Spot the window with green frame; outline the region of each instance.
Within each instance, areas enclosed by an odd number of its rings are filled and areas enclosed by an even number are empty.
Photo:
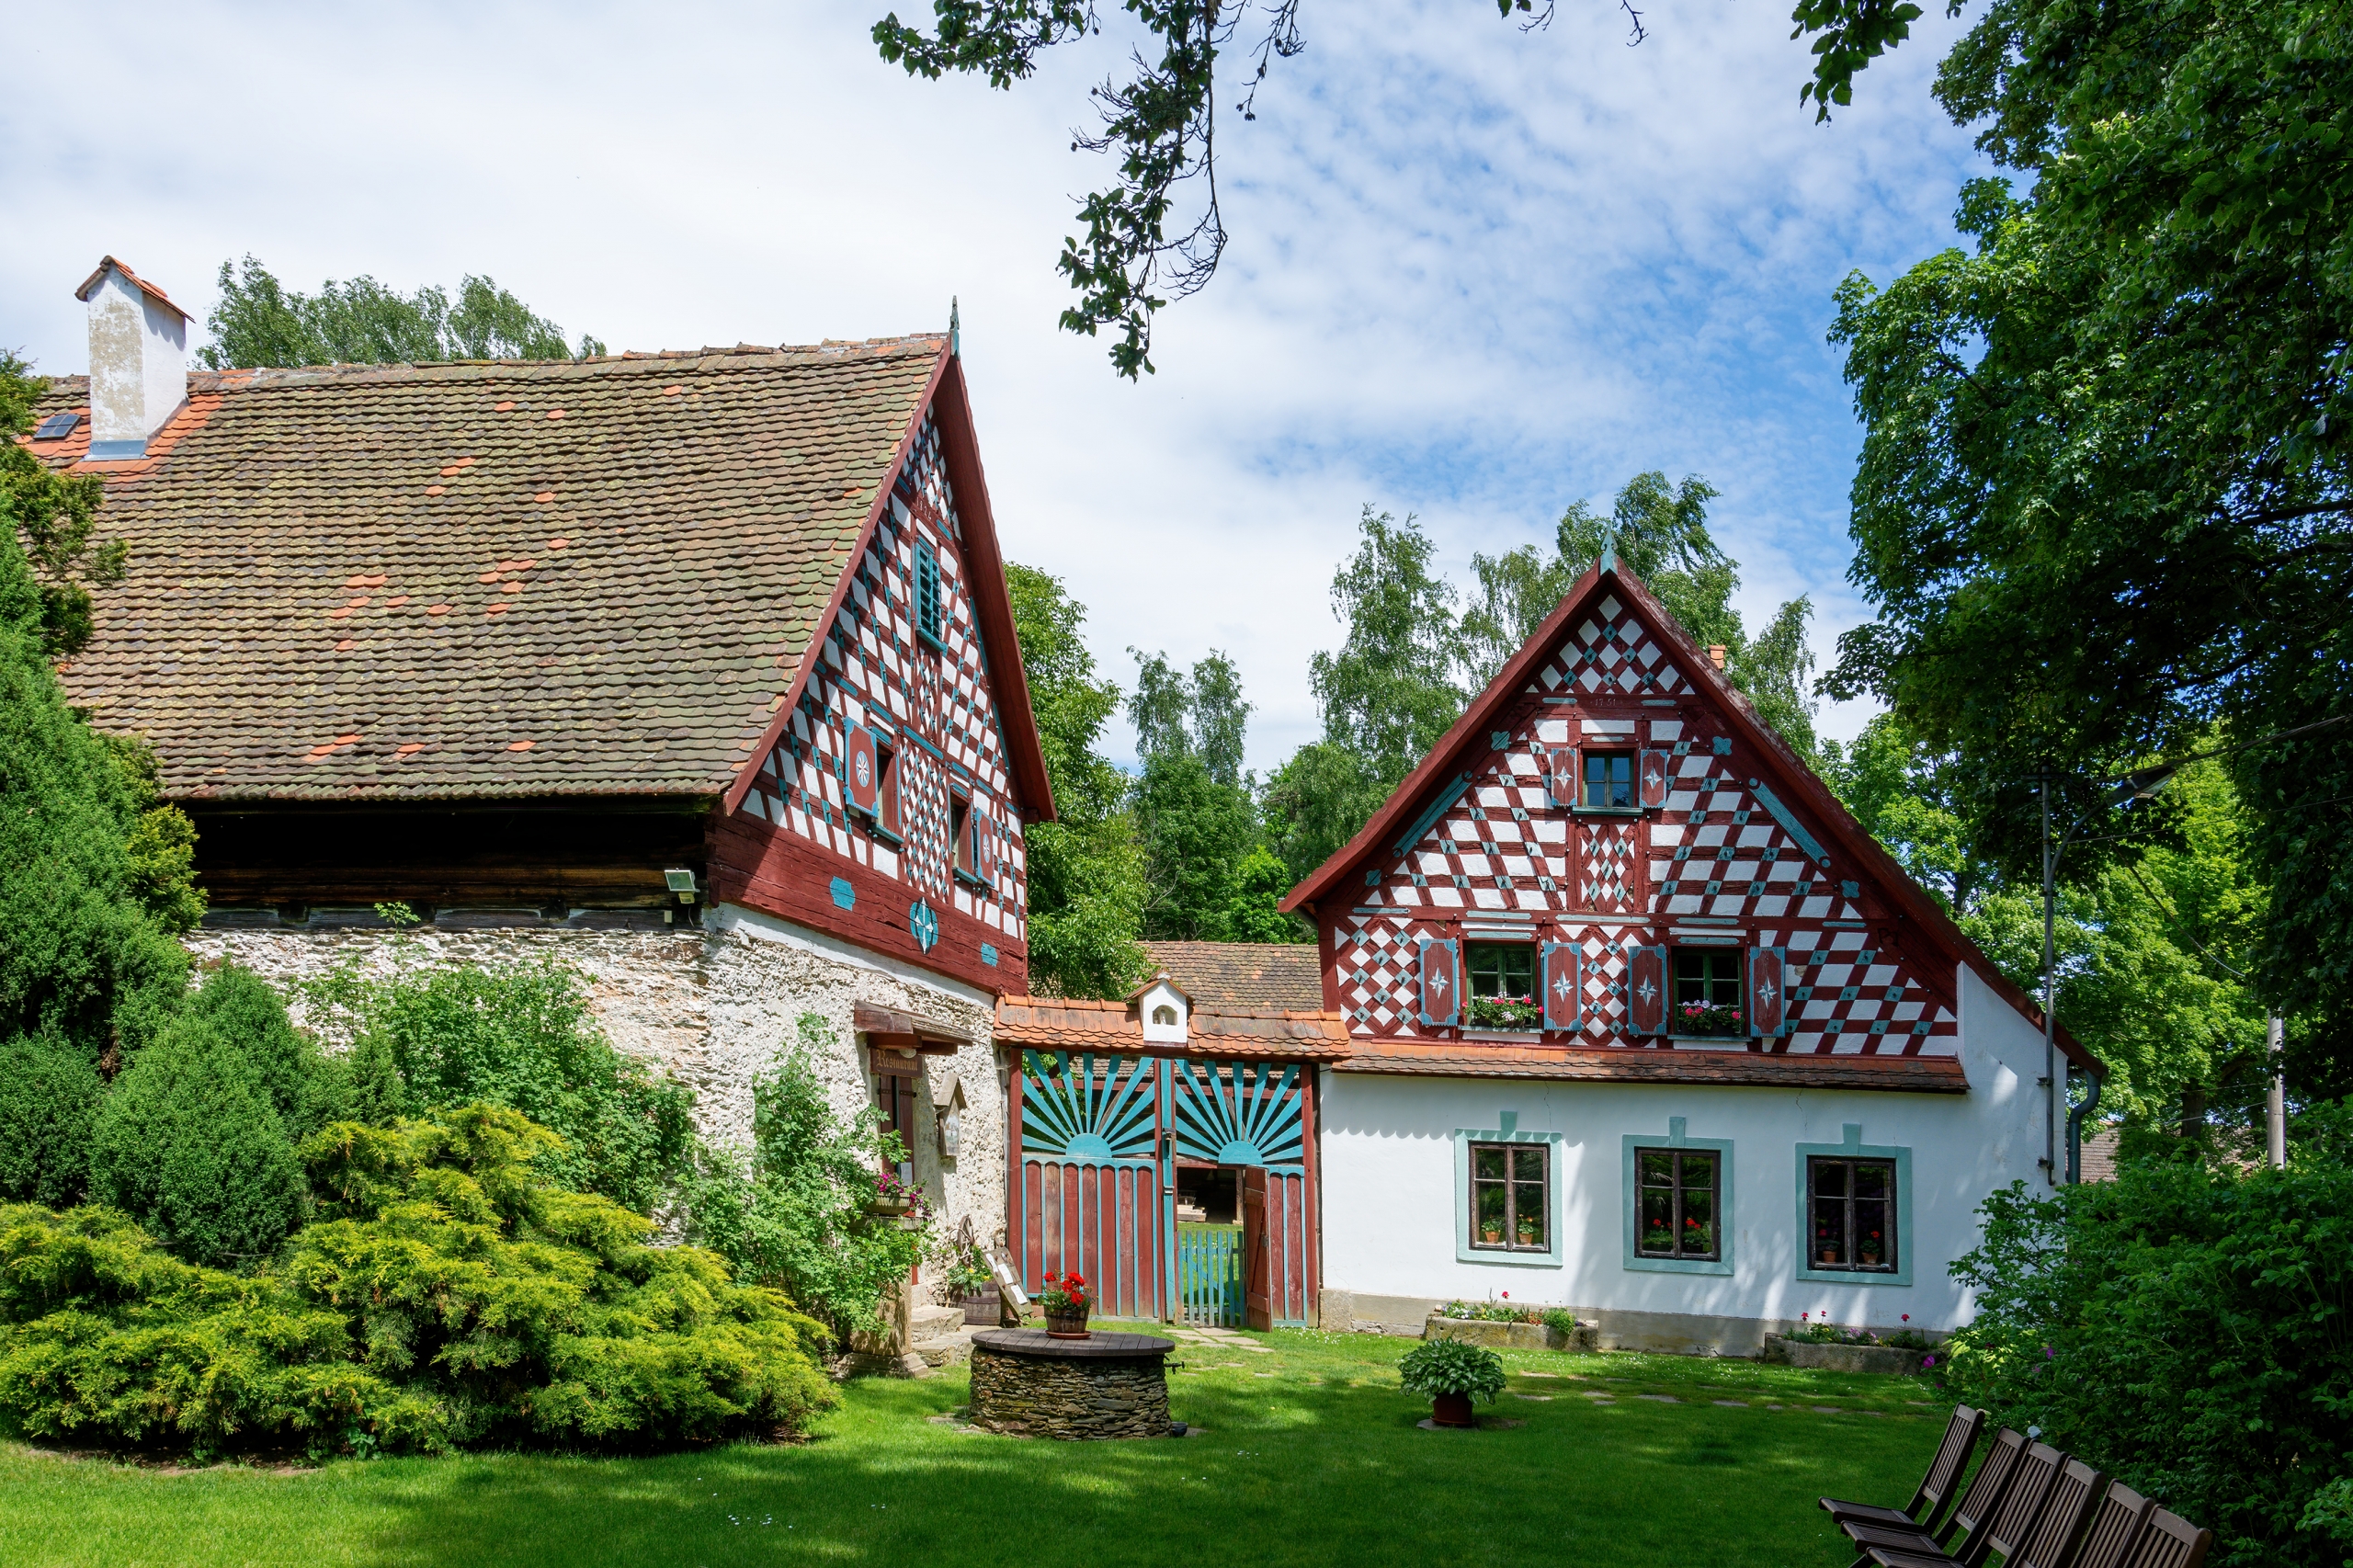
[[[1464,955],[1468,992],[1464,1022],[1472,1028],[1530,1030],[1541,1028],[1541,1006],[1536,993],[1536,949],[1531,944],[1474,941],[1465,943]]]
[[[1677,948],[1673,954],[1673,1007],[1669,1021],[1669,1034],[1694,1036],[1739,1036],[1746,1031],[1743,1006],[1742,952],[1737,947]]]
[[[1636,1148],[1634,1157],[1638,1182],[1635,1251],[1642,1257],[1711,1261],[1722,1258],[1720,1227],[1721,1159],[1715,1151],[1670,1148]]]
[[[1588,752],[1583,754],[1584,778],[1579,803],[1587,808],[1605,810],[1632,810],[1637,804],[1633,769],[1634,758],[1631,752]]]

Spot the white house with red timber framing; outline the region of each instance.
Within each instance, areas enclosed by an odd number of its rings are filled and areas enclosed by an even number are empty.
[[[1874,1329],[1949,1330],[1973,1311],[1948,1266],[1978,1238],[1977,1205],[2006,1183],[2049,1186],[2064,1133],[2065,1073],[2091,1061],[2063,1035],[2049,1060],[2039,1012],[1874,842],[1623,565],[1606,553],[1359,834],[1287,899],[1316,923],[1324,1007],[1344,1025],[1348,1049],[1317,1071],[1324,1325],[1417,1330],[1431,1307],[1452,1297],[1568,1307],[1599,1325],[1603,1345],[1745,1354],[1804,1313]]]

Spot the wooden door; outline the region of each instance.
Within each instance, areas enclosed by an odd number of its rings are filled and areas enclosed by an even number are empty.
[[[1245,1324],[1247,1328],[1265,1330],[1273,1327],[1271,1277],[1267,1223],[1267,1172],[1261,1166],[1251,1166],[1242,1173],[1245,1266]]]

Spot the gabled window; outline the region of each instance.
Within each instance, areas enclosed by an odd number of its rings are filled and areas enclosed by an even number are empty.
[[[917,539],[915,549],[915,618],[916,636],[930,647],[944,652],[942,627],[941,582],[936,549],[929,541]]]
[[[1747,1030],[1743,1003],[1742,950],[1732,947],[1685,948],[1677,949],[1673,955],[1673,1000],[1668,1020],[1668,1033],[1682,1036],[1740,1036]]]

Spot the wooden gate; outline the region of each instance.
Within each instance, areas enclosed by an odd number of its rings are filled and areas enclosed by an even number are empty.
[[[1244,1323],[1243,1228],[1233,1223],[1178,1222],[1176,1228],[1180,1316],[1184,1323],[1210,1326],[1242,1327]]]
[[[1318,1273],[1313,1220],[1313,1085],[1295,1064],[1026,1051],[1009,1087],[1013,1178],[1009,1228],[1025,1287],[1034,1290],[1046,1274],[1077,1271],[1097,1288],[1097,1316],[1232,1323],[1236,1314],[1276,1326],[1313,1324]],[[1233,1227],[1185,1226],[1181,1236],[1175,1218],[1175,1165],[1178,1158],[1241,1168],[1244,1188],[1258,1193],[1263,1308],[1254,1314],[1237,1299],[1249,1251]],[[1195,1233],[1228,1232],[1231,1263],[1213,1256],[1221,1244],[1203,1235],[1193,1261],[1181,1251]]]

